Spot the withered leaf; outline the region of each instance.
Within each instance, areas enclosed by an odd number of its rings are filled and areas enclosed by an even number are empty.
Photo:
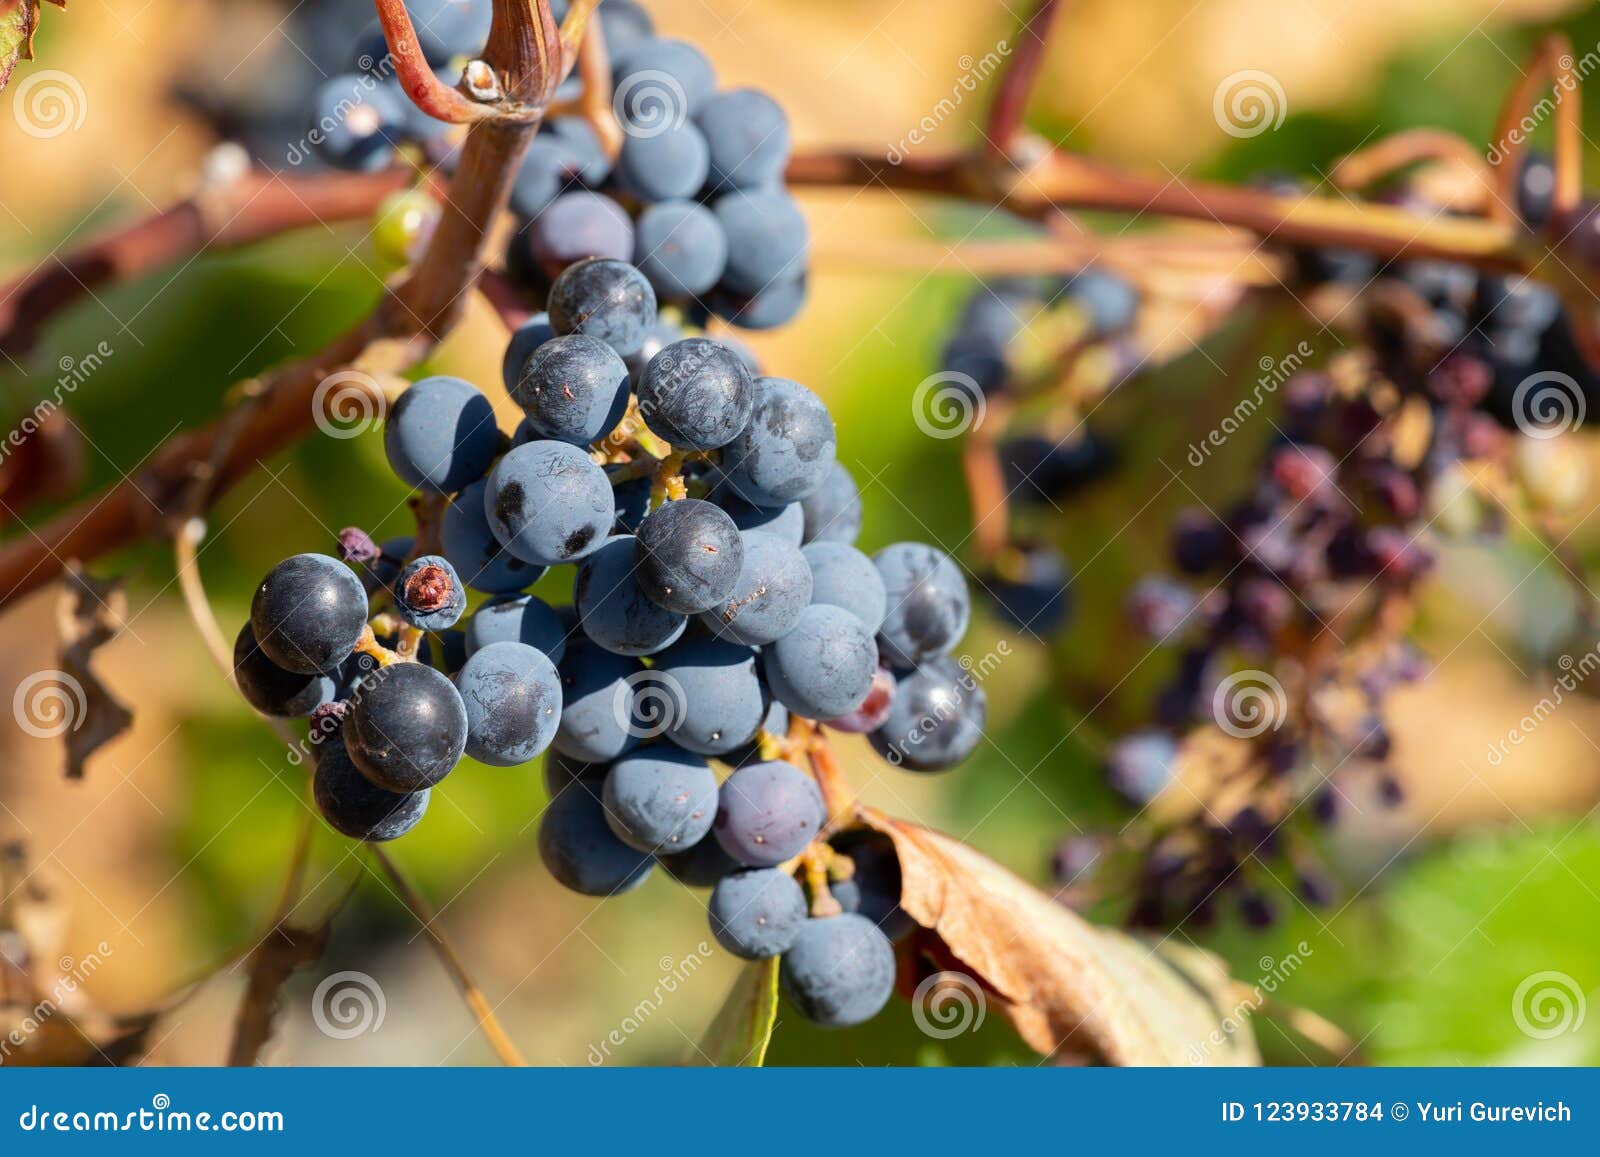
[[[1249,1027],[1221,1028],[1229,982],[1224,968],[1208,954],[1181,946],[1159,945],[1091,924],[966,845],[947,836],[866,809],[861,818],[893,840],[904,876],[901,906],[920,926],[935,933],[952,956],[984,987],[1030,1047],[1047,1056],[1082,1055],[1114,1065],[1254,1065],[1260,1059]]]
[[[722,1067],[759,1067],[763,1064],[775,1024],[778,1004],[778,960],[770,959],[748,965],[743,969],[724,1003],[691,1058],[693,1064]]]
[[[58,606],[58,629],[62,648],[60,657],[62,684],[76,699],[64,709],[74,713],[64,734],[67,751],[67,778],[81,779],[89,756],[131,727],[133,717],[128,708],[107,690],[90,668],[94,652],[121,632],[126,608],[126,597],[118,580],[102,581],[87,575],[75,564],[70,564],[64,577],[65,592]]]
[[[18,60],[33,60],[33,37],[37,30],[39,9],[42,0],[0,0],[0,89],[4,88]],[[65,9],[67,0],[49,0],[56,5]]]
[[[280,922],[252,952],[249,980],[236,1020],[227,1064],[236,1067],[256,1065],[262,1049],[272,1037],[282,989],[295,972],[316,962],[325,951],[331,927],[330,920],[315,929],[299,929]]]

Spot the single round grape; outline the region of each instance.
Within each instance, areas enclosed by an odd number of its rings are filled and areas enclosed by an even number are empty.
[[[855,710],[847,714],[822,721],[831,729],[850,734],[866,734],[876,731],[884,725],[891,713],[898,681],[887,668],[880,666],[874,674],[871,688],[867,696]]]
[[[494,599],[480,606],[467,622],[465,630],[465,643],[468,656],[493,643],[514,642],[531,646],[542,653],[553,663],[559,664],[565,653],[567,628],[553,609],[543,600],[531,595],[515,595]]]
[[[863,516],[863,505],[857,485],[848,470],[836,460],[831,466],[821,485],[801,501],[804,517],[804,543],[825,541],[853,544],[859,535]]]
[[[466,604],[466,587],[450,562],[442,556],[431,555],[420,557],[406,564],[399,573],[393,586],[397,614],[409,625],[427,631],[439,632],[454,626],[464,612]]]
[[[710,170],[709,148],[703,135],[693,122],[664,125],[661,131],[647,134],[625,134],[616,165],[616,176],[620,188],[646,202],[655,202],[693,197],[705,183]]]
[[[713,831],[727,854],[749,867],[774,867],[800,853],[816,835],[827,815],[816,781],[787,762],[770,761],[743,766],[734,771],[722,785]]]
[[[891,764],[917,771],[943,771],[965,760],[981,741],[987,714],[986,696],[974,676],[948,657],[938,657],[899,678],[889,716],[881,728],[868,737],[876,750]]]
[[[531,141],[513,183],[510,198],[511,209],[519,216],[530,220],[539,216],[564,192],[578,183],[585,166],[585,159],[581,152],[566,140],[551,134],[539,134]]]
[[[720,605],[699,615],[699,621],[718,637],[751,646],[770,644],[790,632],[811,599],[811,571],[799,549],[774,535],[759,531],[741,532],[744,543],[744,558],[734,590]]]
[[[664,691],[666,736],[679,746],[702,755],[723,756],[753,741],[769,710],[769,698],[759,678],[756,653],[747,647],[699,635],[682,640],[658,656],[653,669]]]
[[[605,474],[583,450],[564,442],[536,441],[512,449],[494,466],[484,496],[486,516],[496,538],[512,553],[527,562],[550,566],[578,561],[601,547],[615,517],[611,486]]]
[[[403,133],[406,118],[404,109],[389,91],[367,77],[356,75],[341,75],[328,80],[317,89],[312,100],[312,117],[307,139],[313,151],[326,163],[340,169],[371,172],[385,168],[393,161],[395,144]]]
[[[628,846],[649,853],[681,851],[695,845],[707,835],[717,810],[718,792],[717,779],[703,758],[668,744],[657,744],[628,754],[614,763],[606,776],[603,797],[606,819],[614,834]]]
[[[467,716],[460,696],[448,677],[418,662],[397,662],[373,671],[357,688],[342,729],[349,756],[373,784],[395,792],[411,792],[434,786],[454,769],[464,752],[467,735]]]
[[[571,265],[557,278],[550,290],[548,307],[552,326],[559,335],[582,333],[602,340],[624,358],[637,352],[656,322],[657,302],[651,285],[638,270],[625,262],[603,258],[593,258]]]
[[[642,213],[635,225],[633,262],[651,283],[659,299],[670,301],[696,298],[710,291],[722,277],[728,258],[728,242],[720,224],[712,213],[697,202],[681,200],[654,203]]]
[[[783,955],[779,983],[786,998],[804,1018],[824,1027],[839,1028],[865,1023],[883,1009],[894,989],[895,961],[892,944],[873,922],[859,915],[845,914],[806,921],[790,950]]]
[[[790,127],[781,106],[764,92],[747,87],[718,93],[707,100],[695,117],[709,147],[711,185],[719,192],[729,189],[757,189],[775,186],[781,182],[792,148]]]
[[[592,125],[583,116],[569,115],[549,119],[541,130],[553,135],[568,147],[581,163],[578,175],[584,184],[593,188],[604,184],[611,174],[613,164]]]
[[[692,498],[666,503],[644,518],[635,539],[636,563],[635,579],[642,590],[662,608],[682,614],[695,614],[714,607],[729,597],[738,581],[744,554],[742,535],[729,516],[714,504]]]
[[[824,720],[849,714],[859,708],[871,691],[879,657],[871,634],[852,613],[834,605],[816,604],[806,608],[791,631],[762,651],[762,672],[773,695],[792,712],[806,718]]]
[[[415,188],[393,193],[381,203],[373,221],[372,244],[380,265],[395,270],[408,266],[420,252],[435,229],[441,213],[439,203],[423,189]],[[413,107],[407,99],[407,107]]]
[[[318,811],[332,828],[350,838],[377,843],[395,839],[414,829],[426,812],[430,795],[428,790],[406,793],[391,792],[371,783],[351,760],[341,739],[336,735],[324,739],[316,748],[313,795]]]
[[[633,221],[617,202],[605,195],[580,189],[562,193],[534,218],[527,230],[527,242],[532,256],[549,277],[554,277],[570,265],[588,258],[608,258],[628,262],[634,255],[635,241]]]
[[[543,652],[518,642],[499,642],[480,648],[469,657],[456,676],[456,684],[466,711],[467,728],[466,755],[492,766],[516,766],[531,761],[548,748],[558,727],[561,713],[561,683],[555,667]]]
[[[524,409],[530,430],[542,437],[584,447],[598,441],[617,426],[625,413],[630,393],[630,380],[627,366],[616,352],[597,338],[577,334],[545,341],[526,359],[511,393],[514,401]]]
[[[715,315],[740,328],[758,331],[771,330],[787,325],[796,318],[804,307],[808,298],[808,278],[803,274],[772,281],[755,293],[744,293],[728,289],[725,283],[712,291],[706,303]]]
[[[485,508],[486,480],[480,480],[460,492],[445,508],[440,531],[442,552],[469,588],[490,594],[508,594],[521,591],[534,584],[546,571],[545,567],[524,561],[502,546],[490,527]]]
[[[689,338],[665,346],[646,367],[638,382],[639,412],[651,429],[680,449],[709,450],[721,448],[739,437],[749,423],[756,396],[756,385],[738,355],[715,339]]]
[[[485,476],[501,444],[491,401],[471,383],[454,377],[437,376],[422,379],[409,387],[392,406],[384,425],[384,445],[390,466],[401,480],[416,488],[442,494],[453,493]]]
[[[236,638],[233,654],[233,668],[236,683],[242,695],[253,708],[269,716],[288,718],[308,716],[318,707],[335,699],[336,683],[332,676],[325,673],[306,674],[288,671],[274,664],[257,646],[250,624],[246,621]]]
[[[508,394],[516,389],[525,363],[537,348],[556,336],[546,313],[537,313],[512,332],[502,363],[503,382]]]
[[[714,937],[731,954],[746,960],[768,959],[788,951],[796,941],[808,917],[806,898],[799,884],[789,875],[778,869],[746,869],[723,876],[713,887],[708,906],[709,923]]]
[[[716,91],[715,73],[704,55],[692,45],[682,40],[667,38],[640,39],[615,53],[613,76],[615,103],[626,134],[630,129],[640,134],[658,131],[662,126],[683,123]]]
[[[754,404],[747,426],[724,448],[722,464],[727,486],[745,500],[757,506],[775,507],[804,499],[822,486],[837,455],[833,420],[821,400],[807,388],[786,378],[764,377],[755,381]]]
[[[553,797],[541,818],[538,842],[541,859],[553,878],[570,890],[589,896],[606,897],[628,892],[644,881],[655,863],[652,857],[623,845],[607,826],[603,802],[580,780]]]
[[[793,282],[805,274],[810,242],[808,225],[796,202],[784,192],[773,190],[739,191],[717,198],[712,208],[728,239],[729,257],[721,284],[733,294],[756,295],[775,284]]]
[[[327,555],[299,554],[280,563],[268,573],[253,596],[250,620],[252,632],[264,657],[286,671],[309,675],[331,670],[352,653],[367,624],[368,598],[362,584],[348,567]]]
[[[602,24],[606,43],[615,60],[641,42],[655,36],[654,22],[646,9],[634,0],[605,0],[595,14]]]
[[[1143,806],[1149,803],[1172,783],[1176,775],[1178,763],[1178,745],[1168,733],[1155,730],[1133,732],[1111,744],[1105,755],[1105,772],[1108,784],[1122,796],[1137,805]]]
[[[709,888],[726,875],[740,869],[740,865],[729,856],[715,839],[705,838],[686,851],[664,854],[658,857],[662,866],[674,879],[688,887]]]
[[[905,542],[888,546],[873,556],[888,595],[888,610],[879,632],[880,647],[894,665],[912,668],[926,659],[949,653],[965,634],[970,617],[970,598],[964,577],[956,563],[947,554],[927,544]]]
[[[652,654],[669,646],[681,636],[688,622],[684,615],[666,610],[648,596],[639,584],[635,565],[636,545],[633,536],[616,535],[609,538],[580,564],[575,582],[573,600],[584,634],[600,646],[617,654],[639,656]]]
[[[644,668],[636,659],[608,652],[580,636],[568,639],[566,653],[557,667],[562,680],[563,710],[553,748],[570,759],[604,765],[638,746],[641,730],[634,725],[635,687]]]
[[[871,634],[876,634],[887,613],[887,594],[882,577],[872,560],[853,546],[835,541],[820,541],[806,546],[801,550],[812,572],[812,604],[832,604],[852,613]]]

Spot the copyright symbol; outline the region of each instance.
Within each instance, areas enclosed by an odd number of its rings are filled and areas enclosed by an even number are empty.
[[[1407,1119],[1409,1112],[1407,1105],[1401,1102],[1395,1102],[1391,1109],[1391,1116],[1394,1121],[1403,1121]]]

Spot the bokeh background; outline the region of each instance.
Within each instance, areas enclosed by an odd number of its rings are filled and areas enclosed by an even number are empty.
[[[1304,960],[1274,995],[1339,1023],[1374,1063],[1600,1063],[1600,1014],[1549,1040],[1519,1030],[1511,1001],[1527,976],[1553,969],[1600,995],[1600,702],[1576,697],[1498,767],[1485,750],[1550,690],[1550,645],[1571,627],[1573,598],[1540,547],[1513,534],[1495,544],[1451,546],[1425,600],[1417,639],[1439,672],[1391,700],[1402,808],[1368,811],[1326,839],[1343,884],[1338,902],[1317,913],[1286,899],[1277,926],[1254,932],[1227,918],[1201,938],[1249,985],[1292,953]],[[128,579],[129,628],[97,658],[107,685],[136,711],[133,729],[95,757],[83,781],[64,780],[60,748],[0,720],[0,838],[24,843],[33,874],[7,877],[0,909],[69,959],[110,948],[79,999],[115,1013],[149,1009],[256,938],[273,905],[304,796],[304,774],[215,673],[177,596],[171,551],[150,545],[96,568]],[[1487,141],[1498,105],[1540,30],[1563,27],[1582,53],[1600,42],[1600,10],[1568,0],[1074,0],[1051,47],[1029,124],[1070,147],[1158,172],[1229,179],[1280,170],[1317,184],[1339,155],[1386,132],[1432,124]],[[1171,516],[1188,498],[1165,470],[1253,381],[1216,367],[1253,364],[1262,335],[1222,324],[1203,356],[1179,350],[1115,396],[1105,414],[1126,465],[1062,517],[1056,532],[1078,568],[1073,627],[1043,642],[979,615],[965,649],[1010,652],[989,683],[989,739],[965,767],[938,777],[910,777],[846,742],[845,763],[868,803],[953,833],[1046,889],[1052,852],[1065,835],[1127,818],[1096,769],[1101,743],[1142,721],[1163,666],[1121,626],[1117,609],[1130,582],[1161,565]],[[243,0],[75,1],[69,14],[46,10],[37,66],[66,70],[82,84],[86,112],[78,129],[44,141],[21,133],[0,93],[0,267],[25,270],[71,239],[150,212],[192,191],[221,125],[267,154],[297,135],[295,107],[367,13],[361,5]],[[538,774],[464,765],[440,792],[425,824],[396,849],[527,1057],[540,1064],[684,1062],[733,981],[735,962],[709,944],[701,898],[658,873],[642,890],[603,906],[561,892],[539,866],[532,840],[544,797]],[[803,195],[817,244],[809,307],[789,329],[752,340],[766,364],[817,389],[837,416],[841,458],[864,484],[866,549],[918,537],[960,554],[972,528],[954,444],[919,434],[909,404],[974,276],[931,241],[1015,234],[996,213],[881,192],[846,190]],[[87,484],[118,482],[170,433],[217,415],[227,386],[335,334],[371,307],[382,285],[364,226],[356,223],[197,260],[92,298],[56,322],[26,361],[0,363],[0,408],[8,428],[53,388],[58,365],[107,343],[113,352],[67,403],[85,438]],[[1014,35],[1023,4],[882,0],[651,0],[659,26],[698,43],[728,83],[765,86],[788,108],[800,146],[890,147],[952,90],[973,57]],[[319,830],[302,913],[310,920],[349,891],[324,958],[287,987],[268,1063],[482,1063],[492,1059],[413,920],[350,845]],[[334,529],[358,523],[380,537],[410,529],[404,499],[374,434],[348,442],[316,437],[259,470],[218,507],[199,562],[224,630],[237,628],[257,577],[289,552],[326,549]],[[771,1063],[1037,1063],[997,1017],[958,1040],[932,1040],[898,1001],[868,1027],[827,1035],[781,1013]],[[168,1011],[152,1034],[152,1064],[217,1064],[225,1054],[245,975],[230,968]],[[1244,141],[1220,131],[1211,107],[1218,79],[1244,68],[1268,71],[1284,86],[1288,117],[1279,129]],[[54,660],[55,592],[44,591],[0,617],[0,700]],[[372,974],[387,998],[382,1028],[347,1041],[317,1031],[310,1010],[317,980],[344,968]],[[488,385],[496,381],[505,332],[478,308],[431,364]],[[1209,502],[1237,492],[1254,458],[1241,448],[1194,483]],[[1322,1059],[1303,1042],[1258,1017],[1254,1026],[1268,1060],[1292,1065]],[[976,94],[933,134],[928,149],[970,144],[986,100]],[[1588,520],[1570,540],[1584,558],[1600,554],[1600,520]],[[7,537],[48,515],[48,506],[2,513]],[[1296,340],[1288,322],[1270,337],[1280,351]],[[1097,706],[1081,689],[1116,690]],[[1594,100],[1585,131],[1600,140]]]

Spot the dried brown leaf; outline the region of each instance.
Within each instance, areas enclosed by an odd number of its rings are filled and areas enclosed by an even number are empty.
[[[1229,981],[1224,968],[1207,953],[1168,944],[1154,945],[1123,933],[1094,926],[969,847],[945,835],[867,810],[863,820],[894,840],[904,878],[901,906],[919,925],[934,932],[961,965],[986,987],[1029,1045],[1046,1056],[1084,1054],[1113,1065],[1258,1065],[1259,1055],[1248,1027],[1225,1033],[1221,1027]]]
[[[68,779],[82,778],[86,761],[94,752],[131,727],[133,715],[100,681],[90,667],[94,652],[122,630],[127,601],[119,580],[102,581],[86,575],[73,563],[64,578],[65,591],[58,608],[58,627],[62,649],[60,656],[62,683],[74,693],[76,701],[66,709],[75,713],[65,734]]]
[[[325,950],[332,925],[329,921],[314,929],[302,929],[279,923],[252,952],[249,980],[235,1023],[235,1030],[227,1064],[235,1067],[256,1065],[262,1049],[272,1037],[282,989],[295,972],[316,962]]]

